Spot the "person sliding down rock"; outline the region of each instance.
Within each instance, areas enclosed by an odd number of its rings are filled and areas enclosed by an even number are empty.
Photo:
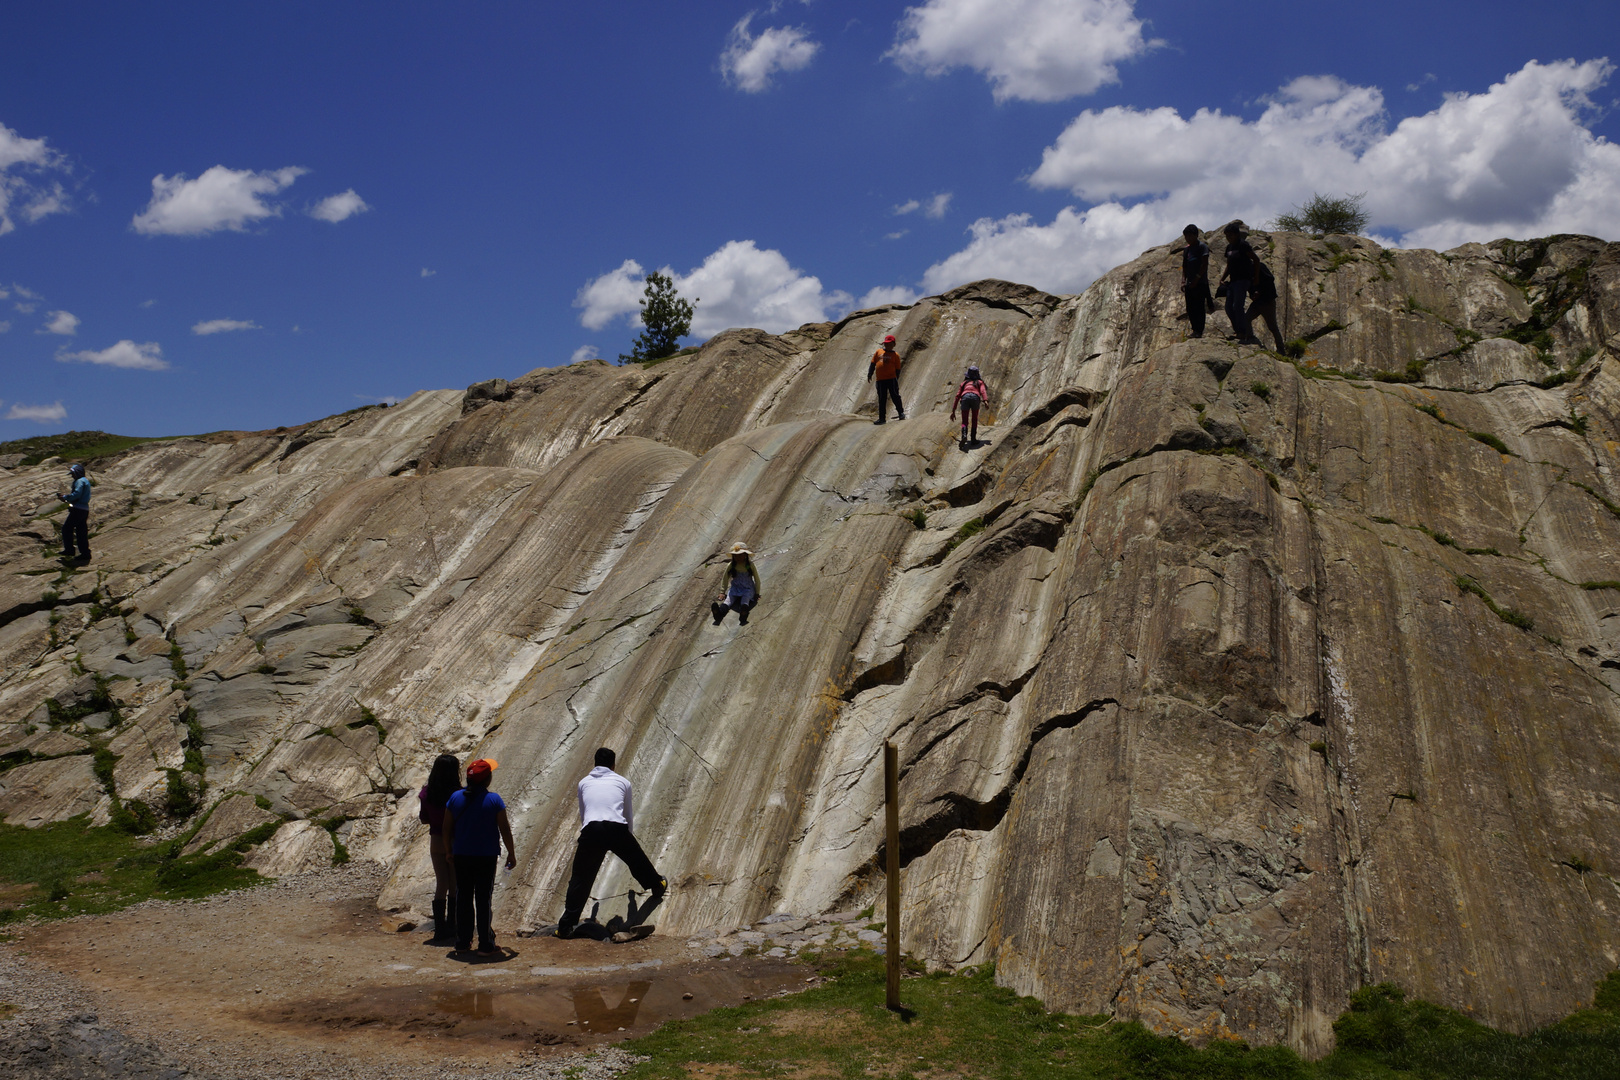
[[[898,376],[902,361],[894,348],[896,337],[891,334],[884,337],[882,345],[874,354],[869,364],[867,379],[871,382],[875,373],[878,398],[878,424],[886,424],[886,398],[892,399],[898,420],[905,420],[904,409],[898,389]]]
[[[565,900],[565,909],[557,925],[556,936],[563,938],[574,936],[595,878],[608,851],[618,856],[651,897],[641,914],[645,915],[663,899],[668,883],[656,870],[633,835],[632,784],[613,770],[616,762],[614,750],[604,747],[596,750],[593,769],[579,783],[577,789],[581,825]],[[643,937],[653,928],[644,925],[614,937]]]
[[[988,390],[982,379],[977,365],[969,365],[952,406],[951,417],[954,421],[958,404],[962,409],[961,431],[959,449],[968,450],[970,442],[977,445],[977,425],[980,406],[988,403]]]
[[[751,608],[760,601],[760,585],[758,573],[751,560],[752,552],[740,541],[733,545],[726,571],[725,592],[710,605],[715,625],[720,625],[727,613],[734,610],[738,612],[740,625],[747,625]]]
[[[69,506],[68,514],[62,526],[63,548],[62,559],[75,559],[75,540],[77,541],[78,561],[87,562],[91,559],[88,535],[88,513],[91,494],[91,487],[82,464],[76,462],[69,468],[72,481],[70,493],[58,493],[56,497]]]

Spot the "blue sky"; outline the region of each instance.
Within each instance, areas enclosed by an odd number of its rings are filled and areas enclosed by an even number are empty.
[[[1366,191],[1376,237],[1414,247],[1574,230],[1620,239],[1620,86],[1608,58],[1620,52],[1620,4],[1564,0],[1558,3],[1220,4],[1118,0],[924,0],[920,2],[347,4],[20,4],[7,13],[0,111],[0,440],[78,427],[152,436],[297,423],[373,401],[628,350],[642,272],[667,266],[698,303],[698,338],[730,324],[783,328],[996,275],[1067,293],[1194,221],[1209,229],[1237,215],[1257,225],[1316,192]]]

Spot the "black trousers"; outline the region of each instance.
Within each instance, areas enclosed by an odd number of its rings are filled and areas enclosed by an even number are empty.
[[[898,383],[897,379],[881,379],[876,382],[878,397],[878,423],[886,422],[886,397],[892,399],[896,412],[897,418],[904,419],[904,409],[898,389]]]
[[[1207,279],[1196,283],[1191,283],[1184,287],[1185,308],[1191,327],[1191,338],[1202,338],[1206,323],[1206,314],[1215,306]]]
[[[88,532],[88,508],[70,508],[62,527],[63,555],[71,556],[75,555],[75,538],[76,540],[78,553],[87,559],[90,555]]]
[[[571,927],[577,923],[590,896],[590,890],[607,853],[611,852],[620,858],[644,889],[653,890],[662,883],[661,877],[644,852],[628,826],[620,822],[594,821],[583,826],[578,838],[560,926]]]
[[[475,918],[479,948],[484,949],[494,948],[494,936],[491,925],[492,895],[498,857],[458,855],[453,856],[457,884],[455,900],[456,944],[459,949],[470,948],[474,934]]]

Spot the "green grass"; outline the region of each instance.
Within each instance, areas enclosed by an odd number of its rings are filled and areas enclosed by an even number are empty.
[[[953,550],[962,543],[981,532],[985,527],[985,523],[982,517],[973,519],[963,524],[953,536],[946,550],[949,551]]]
[[[116,454],[133,446],[167,437],[135,437],[114,435],[99,431],[72,431],[60,434],[40,436],[0,443],[0,455],[18,453],[25,454],[22,465],[34,465],[49,457],[59,456],[67,460],[87,461]]]
[[[626,1050],[650,1058],[627,1073],[627,1080],[689,1080],[693,1076],[921,1080],[968,1077],[978,1080],[1043,1080],[1049,1078],[1120,1078],[1126,1080],[1306,1080],[1355,1077],[1423,1080],[1611,1077],[1620,1049],[1620,972],[1600,985],[1596,1006],[1556,1025],[1523,1037],[1497,1032],[1453,1011],[1407,999],[1388,984],[1356,992],[1350,1010],[1334,1025],[1341,1047],[1321,1062],[1307,1062],[1283,1047],[1252,1048],[1237,1040],[1218,1040],[1203,1050],[1153,1033],[1137,1023],[1048,1012],[1037,1002],[995,985],[991,971],[907,978],[901,986],[902,1015],[885,1010],[882,958],[860,950],[821,967],[831,980],[801,994],[713,1010],[701,1016],[669,1023],[650,1035],[624,1044]]]
[[[1472,438],[1490,447],[1502,455],[1513,455],[1512,451],[1496,436],[1486,432],[1468,431],[1467,434]]]
[[[261,884],[265,879],[239,866],[242,851],[262,841],[282,823],[275,821],[243,836],[235,845],[211,856],[181,856],[183,838],[157,844],[144,844],[126,831],[112,826],[92,827],[85,815],[32,829],[0,823],[0,924],[28,917],[56,918],[113,911],[147,899],[183,899]]]
[[[1534,630],[1534,622],[1530,617],[1512,608],[1500,607],[1479,583],[1471,578],[1459,575],[1454,578],[1454,582],[1461,592],[1478,596],[1487,607],[1503,621],[1517,628],[1529,631]]]

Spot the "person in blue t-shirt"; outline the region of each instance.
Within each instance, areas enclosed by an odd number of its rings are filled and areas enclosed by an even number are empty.
[[[70,468],[72,483],[70,493],[58,493],[57,498],[66,503],[69,508],[67,517],[62,526],[63,550],[62,555],[63,559],[75,559],[75,540],[77,541],[78,561],[88,562],[91,557],[88,535],[88,513],[91,494],[91,483],[87,478],[83,464],[75,463]]]
[[[497,951],[491,924],[492,894],[500,846],[503,840],[507,851],[506,866],[509,870],[516,865],[515,846],[504,801],[488,789],[497,763],[492,759],[478,759],[466,766],[467,787],[452,794],[445,804],[443,832],[447,836],[456,875],[456,951],[470,950],[476,916],[479,955],[495,955]]]

